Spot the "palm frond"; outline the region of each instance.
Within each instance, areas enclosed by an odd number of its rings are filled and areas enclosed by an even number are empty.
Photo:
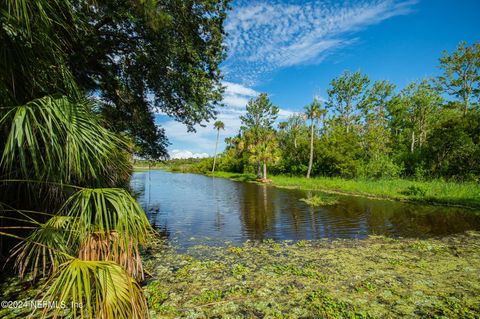
[[[0,8],[0,14],[10,19],[14,19],[19,25],[29,32],[31,31],[31,24],[35,21],[37,24],[39,20],[44,27],[56,25],[66,21],[67,18],[72,18],[76,15],[73,14],[73,7],[70,1],[66,0],[4,0],[4,2]],[[68,29],[71,27],[66,24],[62,24],[63,28]]]
[[[73,253],[71,248],[67,244],[69,236],[68,230],[75,221],[70,216],[52,216],[46,223],[42,224],[36,229],[26,238],[19,243],[12,251],[12,257],[16,257],[15,266],[18,269],[19,277],[24,278],[26,274],[31,274],[33,280],[40,274],[43,276],[47,276],[57,271],[60,265],[67,261],[69,255]]]
[[[97,180],[99,185],[110,185],[116,183],[115,174],[111,174],[113,164],[115,169],[125,175],[129,170],[129,164],[122,156],[120,160],[112,161],[112,156],[120,153],[127,148],[126,142],[101,126],[83,103],[75,103],[64,97],[55,98],[48,96],[32,101],[24,105],[17,106],[10,109],[0,118],[0,127],[9,127],[8,133],[0,163],[0,168],[9,173],[11,178],[35,179],[45,181],[58,181],[62,183],[75,183],[84,184],[91,183]]]
[[[0,106],[7,106],[27,103],[25,102],[41,96],[48,92],[61,92],[70,96],[79,96],[75,81],[67,62],[69,47],[83,26],[74,10],[72,2],[68,0],[5,0],[0,2],[0,63]]]
[[[70,197],[66,202],[63,209],[65,215],[79,220],[72,232],[78,236],[78,240],[81,244],[79,251],[79,258],[86,260],[96,260],[101,259],[115,261],[126,269],[128,273],[135,277],[143,278],[143,271],[139,247],[146,244],[154,233],[143,210],[138,203],[126,190],[117,188],[105,188],[91,189],[87,188],[79,191]]]
[[[56,318],[65,316],[67,311],[73,317],[89,318],[122,319],[148,318],[148,308],[141,287],[122,267],[113,262],[103,261],[88,261],[77,259],[71,259],[60,268],[58,276],[54,280],[42,300],[54,300],[67,306],[66,309],[45,307],[42,318],[51,317]]]

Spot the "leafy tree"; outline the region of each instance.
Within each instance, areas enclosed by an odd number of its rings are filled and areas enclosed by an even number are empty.
[[[407,86],[403,91],[405,107],[407,108],[411,123],[411,152],[415,151],[415,146],[422,147],[426,140],[428,132],[436,114],[443,100],[442,98],[429,81],[424,80],[418,83],[414,82]]]
[[[319,173],[328,176],[338,176],[346,178],[353,178],[359,175],[359,171],[362,167],[363,163],[362,157],[363,153],[360,137],[359,135],[352,131],[348,132],[341,126],[331,126],[328,135],[328,139],[325,133],[321,138],[319,147],[317,147],[318,169]]]
[[[217,151],[219,135],[219,132],[222,128],[222,131],[225,127],[224,123],[221,121],[216,121],[214,124],[214,129],[218,130],[217,131],[217,135],[215,149],[214,160],[212,170],[212,174],[215,170],[216,161],[217,157]]]
[[[466,46],[466,42],[461,42],[456,51],[449,55],[444,51],[441,59],[440,60],[440,67],[443,71],[443,75],[438,77],[438,82],[442,88],[449,94],[461,99],[462,103],[463,113],[466,114],[471,105],[471,98],[474,97],[480,98],[480,43],[476,43],[471,46]]]
[[[388,126],[387,111],[392,101],[395,86],[387,81],[375,81],[366,93],[366,96],[360,108],[363,114],[364,124],[362,130],[362,143],[364,151],[365,166],[362,175],[372,177],[390,177],[398,175],[401,169],[394,164],[390,156],[392,140]]]
[[[215,108],[221,102],[223,89],[220,82],[221,76],[219,65],[224,60],[226,49],[223,43],[225,33],[223,26],[228,8],[228,0],[186,1],[154,0],[141,1],[101,0],[92,2],[86,1],[75,2],[75,11],[80,18],[72,21],[74,27],[81,27],[81,32],[66,45],[67,62],[78,86],[85,91],[98,95],[101,101],[98,110],[105,118],[109,128],[116,132],[125,132],[132,136],[137,146],[137,152],[140,156],[155,159],[167,156],[164,131],[155,124],[154,112],[160,111],[186,124],[189,130],[194,130],[194,125],[215,117]]]
[[[253,98],[247,103],[246,108],[247,113],[240,117],[242,124],[241,130],[245,138],[245,142],[247,143],[247,150],[251,151],[259,147],[269,134],[273,128],[273,125],[278,116],[279,109],[275,106],[272,103],[269,99],[267,94],[261,93],[255,98]],[[261,178],[263,173],[262,174],[261,160],[256,156],[257,177]],[[266,145],[261,147],[266,149]]]
[[[426,167],[432,176],[439,177],[446,177],[460,179],[478,180],[480,173],[480,112],[472,110],[465,115],[460,114],[460,110],[448,110],[443,112],[442,118],[432,131],[428,138],[426,146],[422,151],[422,155],[426,163]]]
[[[292,114],[286,122],[285,128],[280,130],[277,134],[278,135],[279,145],[282,152],[280,163],[278,165],[279,173],[287,173],[304,175],[307,171],[308,153],[307,154],[308,149],[303,146],[308,144],[308,127],[306,126],[305,117],[301,114]]]
[[[329,97],[326,106],[338,114],[340,123],[346,130],[349,133],[353,125],[357,122],[358,118],[357,110],[365,98],[365,93],[370,81],[366,75],[363,75],[359,72],[352,73],[349,71],[345,71],[341,76],[332,80],[330,84],[330,88],[327,91]]]
[[[297,149],[298,145],[298,141],[300,137],[302,134],[302,129],[304,128],[305,124],[304,118],[299,114],[294,114],[289,117],[287,122],[283,122],[285,123],[285,127],[282,129],[287,133],[287,137],[286,140],[289,141],[293,141],[293,145],[294,149]]]

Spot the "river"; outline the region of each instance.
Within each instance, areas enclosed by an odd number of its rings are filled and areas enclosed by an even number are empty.
[[[205,240],[211,242],[223,242],[227,241],[237,244],[247,240],[261,240],[265,239],[286,240],[318,239],[325,238],[364,238],[370,235],[382,235],[394,237],[417,237],[422,238],[452,234],[470,230],[480,230],[480,215],[466,209],[371,199],[359,197],[338,195],[338,204],[314,208],[299,200],[317,193],[305,191],[277,188],[269,185],[241,182],[195,174],[173,173],[160,170],[133,173],[131,185],[140,203],[145,210],[151,223],[162,234],[180,246],[187,247]]]

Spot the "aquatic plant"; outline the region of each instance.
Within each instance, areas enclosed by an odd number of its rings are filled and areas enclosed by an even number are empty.
[[[330,195],[325,195],[321,194],[323,195],[316,195],[305,198],[300,199],[300,201],[302,201],[313,207],[324,206],[333,205],[338,203],[338,198]]]

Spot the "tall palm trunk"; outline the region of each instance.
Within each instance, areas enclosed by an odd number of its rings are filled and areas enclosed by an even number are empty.
[[[266,180],[267,180],[267,166],[265,160],[263,163],[263,179]]]
[[[415,140],[415,133],[416,132],[412,131],[411,138],[411,146],[410,148],[412,154],[414,152]]]
[[[219,129],[217,129],[217,133],[216,144],[215,148],[214,161],[212,171],[212,173],[214,173],[216,164],[217,152],[218,143],[219,135]]]
[[[257,161],[256,164],[257,173],[256,174],[257,178],[260,179],[262,178],[262,166],[260,161]]]
[[[306,178],[310,178],[313,162],[313,151],[314,133],[314,121],[312,118],[311,126],[311,130],[310,147],[310,153],[309,164]]]

